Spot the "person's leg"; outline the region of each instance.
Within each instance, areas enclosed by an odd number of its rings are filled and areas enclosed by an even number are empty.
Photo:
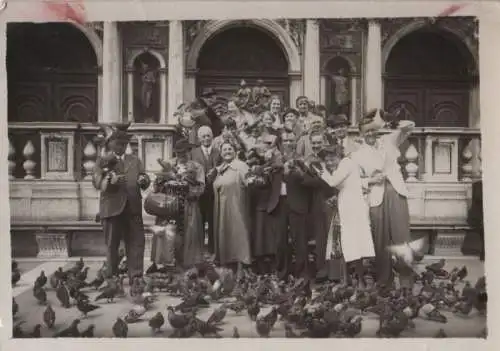
[[[309,277],[309,273],[308,268],[309,268],[308,259],[309,253],[307,224],[308,220],[307,215],[291,212],[289,217],[290,223],[290,234],[292,238],[295,245],[295,255],[296,253],[294,271],[296,277]]]
[[[108,269],[108,277],[114,276],[118,274],[119,258],[119,248],[122,237],[122,223],[120,220],[121,216],[115,216],[108,218],[102,218],[102,224],[105,240],[107,250],[106,251],[106,257]]]
[[[390,242],[389,233],[389,225],[387,220],[387,216],[384,215],[384,207],[382,203],[380,206],[370,208],[370,218],[372,229],[372,233],[376,257],[375,258],[376,279],[377,283],[387,286],[392,286],[394,278],[392,267],[392,258],[387,248]]]
[[[276,217],[277,252],[276,259],[276,269],[279,279],[282,280],[286,279],[290,271],[291,249],[289,241],[288,228],[288,210],[285,199],[280,199],[274,214]]]
[[[125,241],[129,273],[129,277],[142,276],[144,272],[144,266],[145,236],[142,215],[130,214],[128,216],[128,228],[124,228]]]

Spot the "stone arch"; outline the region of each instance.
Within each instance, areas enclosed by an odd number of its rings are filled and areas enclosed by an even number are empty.
[[[358,74],[356,66],[352,60],[352,59],[347,56],[343,55],[335,55],[331,57],[330,57],[324,62],[321,70],[322,72],[326,72],[331,62],[336,59],[341,59],[345,61],[348,64],[349,68],[349,73],[354,74]]]
[[[98,66],[102,66],[103,62],[103,44],[101,39],[94,29],[90,26],[84,25],[77,23],[72,23],[73,27],[74,26],[82,32],[88,40],[93,48],[95,53]]]
[[[425,27],[429,25],[429,20],[425,19],[418,19],[404,26],[397,31],[390,37],[388,39],[386,43],[382,49],[382,72],[385,73],[386,69],[386,64],[392,50],[402,38],[413,32]],[[438,26],[439,30],[445,33],[452,34],[454,38],[462,44],[458,47],[461,51],[464,46],[468,49],[464,57],[468,56],[472,57],[474,65],[474,70],[478,71],[479,63],[479,59],[476,52],[469,42],[463,39],[460,33],[454,29],[442,26]]]
[[[268,19],[253,19],[251,20],[213,20],[208,22],[202,29],[193,42],[187,56],[186,67],[186,71],[195,71],[197,67],[197,62],[202,48],[205,42],[223,29],[242,25],[243,23],[247,25],[249,24],[262,29],[271,34],[279,41],[286,55],[289,67],[289,72],[301,72],[301,59],[299,51],[295,44],[287,32],[276,22]]]
[[[167,63],[164,57],[157,50],[151,49],[138,49],[138,50],[131,53],[127,61],[127,67],[133,67],[135,62],[136,58],[145,53],[148,53],[155,57],[158,61],[160,65],[160,68],[165,69],[167,68]]]

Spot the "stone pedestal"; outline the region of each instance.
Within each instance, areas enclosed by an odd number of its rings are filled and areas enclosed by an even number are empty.
[[[40,233],[36,233],[35,236],[38,247],[38,251],[37,258],[49,259],[56,258],[65,258],[69,257],[69,241],[68,243],[69,233],[48,233],[42,232]]]

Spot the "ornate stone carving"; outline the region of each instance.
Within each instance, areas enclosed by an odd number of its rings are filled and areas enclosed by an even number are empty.
[[[161,21],[159,22],[129,22],[123,25],[123,35],[125,47],[145,47],[164,48],[168,47],[168,21]]]
[[[202,29],[206,24],[209,21],[205,20],[186,20],[188,21],[183,21],[183,24],[185,33],[184,37],[185,41],[185,53],[189,52],[190,49],[193,42]]]
[[[321,19],[320,22],[320,46],[322,51],[331,51],[354,52],[360,53],[362,50],[362,38],[366,29],[366,21],[363,19],[357,19],[341,20],[335,19],[331,20]]]
[[[305,33],[305,20],[301,19],[277,19],[276,22],[281,25],[290,36],[300,52],[302,49],[303,44],[303,40]]]
[[[86,27],[92,30],[98,35],[101,40],[103,40],[103,33],[104,31],[103,22],[89,22],[85,24]]]
[[[381,32],[382,46],[385,46],[388,40],[399,30],[413,21],[413,18],[402,18],[399,17],[395,18],[380,19],[381,27]]]

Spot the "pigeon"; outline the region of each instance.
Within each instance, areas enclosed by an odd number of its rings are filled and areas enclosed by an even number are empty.
[[[56,319],[56,315],[50,304],[48,304],[43,314],[43,319],[46,326],[50,329],[52,329],[54,325]]]
[[[416,258],[420,258],[421,254],[423,251],[425,243],[425,239],[421,238],[411,242],[402,244],[389,246],[388,250],[390,253],[398,258],[407,265],[410,266],[416,261]]]
[[[262,318],[258,318],[256,321],[256,330],[260,337],[264,338],[268,338],[270,334],[271,329],[271,325],[270,322]]]
[[[425,269],[434,273],[438,272],[444,268],[445,264],[445,259],[440,259],[439,261],[426,266]]]
[[[12,263],[12,269],[11,282],[13,286],[17,284],[19,281],[21,277],[21,274],[18,268],[17,263],[18,262],[14,261]]]
[[[65,308],[70,308],[70,296],[69,291],[65,283],[61,280],[60,279],[59,284],[59,285],[56,291],[56,295],[58,299],[61,303],[61,306]]]
[[[122,338],[126,338],[128,334],[128,327],[126,323],[120,318],[117,318],[117,319],[112,328],[113,333],[115,337]]]
[[[136,305],[130,310],[124,318],[124,321],[129,324],[134,323],[140,320],[140,319],[145,313],[146,312],[146,308],[140,305]]]
[[[62,267],[58,267],[58,268],[50,277],[49,281],[52,288],[56,290],[59,285],[59,281],[64,279],[63,278],[64,272],[63,273]]]
[[[100,294],[95,298],[95,301],[98,301],[102,299],[106,299],[108,303],[113,301],[118,291],[118,287],[108,287]]]
[[[44,287],[47,282],[48,279],[47,278],[44,271],[42,270],[40,274],[40,276],[38,276],[35,282],[35,287]]]
[[[88,313],[100,308],[100,306],[90,304],[87,300],[83,299],[77,301],[77,307],[80,312],[82,312],[83,316],[86,318]]]
[[[80,336],[86,338],[90,338],[94,337],[95,324],[90,324],[85,330],[80,333]]]
[[[167,309],[168,313],[167,317],[170,324],[174,329],[182,329],[186,327],[190,321],[191,319],[187,316],[189,315],[181,314],[176,314],[173,307],[168,305]]]
[[[240,336],[238,328],[235,325],[233,328],[233,338],[240,338]]]
[[[227,312],[227,308],[225,304],[222,304],[219,308],[215,309],[208,319],[207,322],[207,323],[212,324],[218,324],[222,322],[222,321],[225,317]]]
[[[440,328],[436,334],[435,333],[434,338],[447,338],[447,334],[445,332],[443,328]]]
[[[47,294],[44,288],[40,286],[41,287],[36,286],[36,283],[35,286],[33,290],[33,294],[34,296],[37,300],[40,305],[45,305],[47,302]]]
[[[55,334],[54,337],[79,337],[80,334],[78,330],[78,326],[80,322],[80,320],[79,319],[75,319],[68,328],[65,329]]]
[[[89,267],[85,267],[84,269],[76,274],[76,279],[82,282],[85,282],[87,278]]]
[[[149,327],[152,329],[153,333],[158,332],[159,332],[165,321],[163,314],[160,312],[159,312],[149,320]]]
[[[13,337],[16,338],[25,338],[26,336],[24,332],[21,327],[22,324],[24,324],[24,321],[21,321],[21,322],[14,326],[13,327]]]

